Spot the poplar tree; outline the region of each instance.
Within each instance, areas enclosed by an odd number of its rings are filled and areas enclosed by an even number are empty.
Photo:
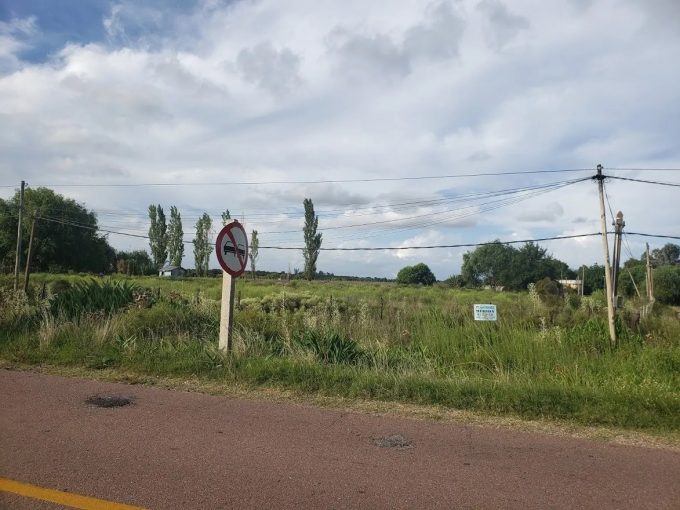
[[[150,219],[149,240],[152,256],[155,266],[159,269],[163,266],[167,258],[167,231],[166,218],[161,205],[150,205],[148,210]]]
[[[251,269],[253,278],[255,278],[256,268],[256,263],[259,253],[259,245],[258,230],[252,230],[249,251],[249,255],[251,263]]]
[[[227,209],[221,214],[223,225],[226,225],[231,219],[230,211]]]
[[[303,253],[305,265],[304,272],[307,280],[313,280],[316,273],[316,265],[322,240],[322,233],[317,233],[318,221],[318,216],[315,215],[313,203],[311,199],[304,199],[303,203],[305,214],[305,224],[303,228],[305,246]]]
[[[198,220],[196,224],[196,236],[193,241],[196,273],[199,276],[207,276],[209,268],[209,259],[212,252],[212,245],[209,238],[210,230],[212,226],[212,220],[205,212]]]
[[[184,253],[183,232],[181,214],[175,206],[171,206],[170,213],[170,220],[168,228],[168,254],[171,265],[181,266]]]

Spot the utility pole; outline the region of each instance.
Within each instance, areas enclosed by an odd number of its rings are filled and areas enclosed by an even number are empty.
[[[615,318],[615,312],[612,300],[613,289],[612,284],[612,277],[608,244],[606,216],[604,201],[603,183],[604,179],[602,172],[602,164],[597,164],[597,174],[594,178],[598,181],[598,185],[600,208],[600,214],[602,234],[602,241],[605,269],[605,278],[608,314],[608,323],[611,343],[614,347],[617,341],[616,337]]]
[[[649,245],[647,242],[646,247],[646,284],[647,304],[643,306],[642,313],[643,317],[645,317],[651,313],[654,302],[653,283],[653,274],[651,265],[650,260],[649,249]]]
[[[649,246],[646,242],[646,262],[647,296],[648,299],[651,303],[654,299],[653,286],[653,273],[650,261]]]
[[[620,210],[616,215],[616,219],[613,224],[615,228],[614,249],[614,256],[612,272],[613,292],[612,299],[617,300],[618,294],[618,277],[620,265],[621,254],[622,232],[624,226],[625,228],[625,223],[623,220],[623,214]]]
[[[584,289],[585,283],[585,265],[582,269],[581,286],[581,296],[583,297],[585,293]]]
[[[29,281],[31,260],[32,256],[32,250],[34,238],[36,220],[36,216],[33,214],[32,218],[30,235],[26,262],[24,282],[23,288],[25,294],[26,292],[27,294]]]
[[[24,197],[25,181],[22,180],[21,183],[20,196],[19,211],[17,233],[16,255],[15,258],[14,285],[14,291],[18,290],[18,285],[20,266],[20,258],[22,238],[22,217],[23,213]]]

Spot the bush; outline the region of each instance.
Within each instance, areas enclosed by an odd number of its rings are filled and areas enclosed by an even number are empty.
[[[68,280],[62,279],[57,279],[50,283],[49,289],[51,295],[55,295],[65,291],[71,288],[71,284]]]
[[[335,332],[307,331],[297,338],[297,343],[304,348],[312,351],[319,361],[328,364],[337,364],[341,363],[350,364],[354,364],[358,362],[363,354],[356,341],[350,338],[344,337]]]
[[[547,277],[535,283],[535,290],[543,303],[549,306],[556,306],[560,304],[561,288],[559,283]]]
[[[109,281],[102,283],[95,280],[78,282],[72,287],[57,294],[51,298],[49,307],[50,313],[54,316],[62,315],[70,319],[79,319],[82,314],[99,311],[110,314],[133,302],[136,286],[126,281]]]

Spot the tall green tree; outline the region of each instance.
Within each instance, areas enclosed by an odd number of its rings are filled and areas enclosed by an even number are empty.
[[[652,250],[652,257],[655,264],[660,266],[667,265],[674,265],[679,261],[680,257],[680,246],[676,245],[677,244],[668,243],[661,248]]]
[[[221,214],[223,225],[226,225],[231,219],[231,215],[229,209],[227,209]]]
[[[577,275],[579,279],[583,278],[584,280],[583,284],[584,294],[591,294],[593,291],[605,289],[605,269],[603,265],[595,264],[589,266],[584,265],[578,268]],[[623,276],[621,272],[619,282]],[[629,278],[626,272],[626,278]]]
[[[304,270],[306,280],[313,280],[316,273],[316,265],[322,241],[322,233],[317,233],[318,223],[318,218],[315,214],[312,200],[305,198],[303,202],[305,217],[305,223],[303,229],[305,246],[303,253],[305,265]]]
[[[168,245],[167,247],[170,264],[177,266],[181,266],[184,253],[183,231],[181,215],[177,208],[175,206],[171,206],[170,211],[170,221],[168,227]]]
[[[156,274],[156,268],[148,253],[144,250],[136,250],[134,251],[121,251],[116,253],[116,271],[119,273],[129,275],[149,275]]]
[[[36,271],[64,272],[69,270],[88,272],[107,272],[114,269],[115,254],[106,237],[98,233],[98,225],[95,213],[73,200],[66,198],[49,188],[26,188],[24,200],[25,220],[22,224],[23,236],[21,259],[25,262],[31,223],[28,218],[35,213],[38,217],[33,247],[32,268]],[[19,204],[19,191],[9,200],[0,200],[0,265],[9,268],[14,266]]]
[[[252,230],[251,236],[251,240],[249,250],[249,255],[251,263],[251,269],[253,278],[255,278],[256,268],[256,264],[259,253],[259,245],[258,230]]]
[[[199,276],[207,276],[209,268],[209,263],[210,255],[212,252],[212,244],[210,240],[210,232],[212,225],[212,220],[205,212],[198,220],[196,224],[196,234],[193,242],[196,274]]]
[[[149,239],[151,255],[158,270],[164,265],[168,255],[167,246],[168,241],[167,234],[167,229],[166,218],[163,210],[160,205],[150,205],[148,210],[150,222],[149,235]]]

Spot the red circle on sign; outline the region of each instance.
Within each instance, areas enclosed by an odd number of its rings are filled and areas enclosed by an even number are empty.
[[[230,223],[224,226],[217,237],[216,244],[216,251],[217,259],[222,269],[232,276],[237,277],[243,274],[246,270],[248,254],[248,242],[247,235],[242,225],[236,219]]]

